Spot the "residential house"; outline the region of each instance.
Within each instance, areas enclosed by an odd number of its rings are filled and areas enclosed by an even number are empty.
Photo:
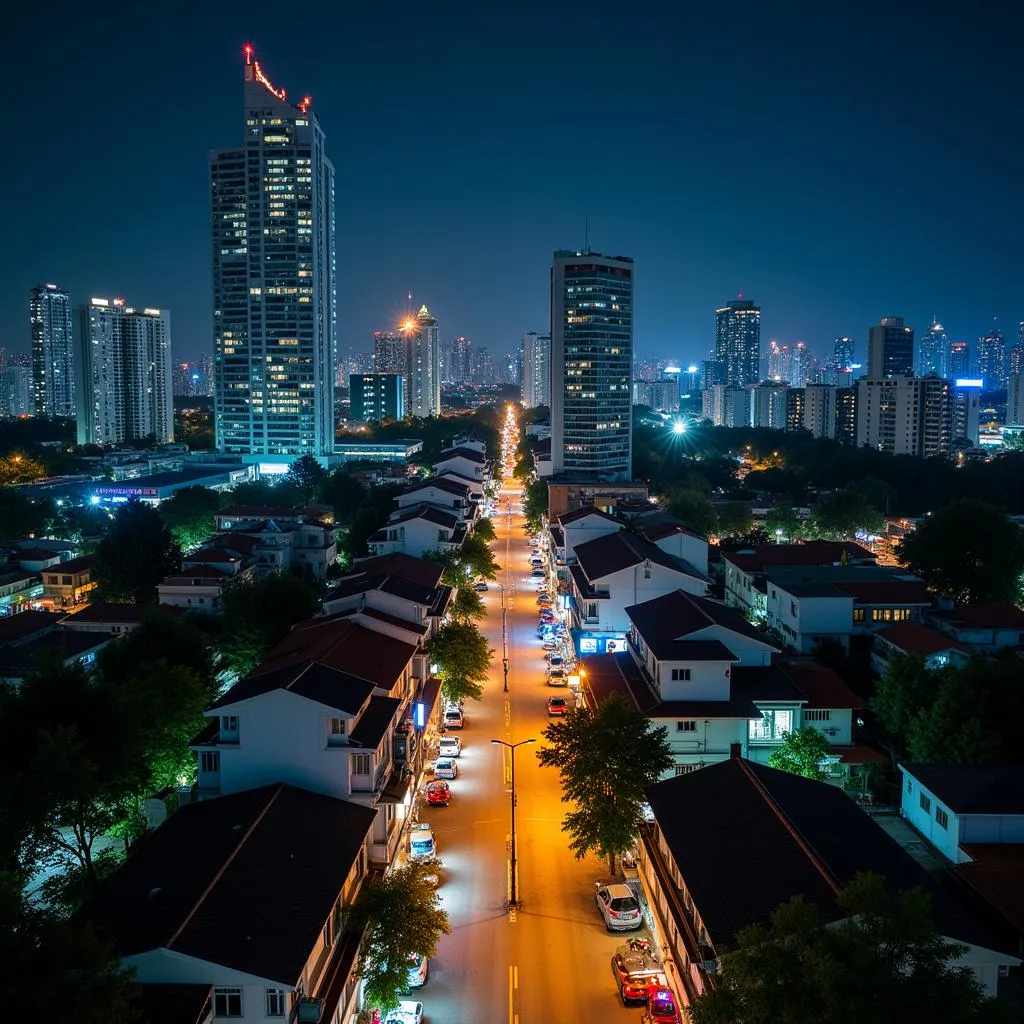
[[[617,516],[631,524],[641,536],[662,548],[665,552],[683,560],[694,566],[704,573],[708,573],[709,549],[707,539],[689,528],[678,518],[664,511],[660,506],[648,501],[621,503],[616,509]]]
[[[967,948],[958,962],[972,972],[987,995],[995,995],[1000,972],[1020,962],[992,947],[998,941],[943,890],[927,872],[840,789],[735,757],[698,771],[657,783],[646,791],[654,822],[643,829],[638,866],[645,894],[655,916],[657,944],[664,944],[671,972],[689,1002],[715,987],[723,952],[735,947],[739,931],[753,924],[769,926],[774,910],[797,895],[821,911],[827,921],[843,920],[838,898],[859,872],[880,874],[890,891],[920,888],[930,895],[932,913],[942,936]]]
[[[49,547],[38,546],[40,547],[23,547],[16,550],[10,555],[8,561],[10,565],[19,567],[26,571],[39,574],[45,570],[60,564],[62,560],[61,552]]]
[[[112,636],[124,635],[131,632],[139,626],[147,614],[153,610],[152,605],[132,603],[114,603],[94,601],[66,615],[60,622],[60,629],[81,632],[108,634]]]
[[[225,589],[241,581],[253,578],[253,570],[251,565],[235,573],[230,573],[211,565],[196,565],[164,578],[157,586],[159,604],[185,609],[190,609],[215,614],[221,611]]]
[[[707,592],[709,581],[706,575],[684,561],[666,553],[656,545],[628,531],[619,530],[575,546],[575,562],[569,568],[569,589],[574,627],[578,630],[577,643],[580,654],[621,650],[629,627],[626,607],[681,589],[700,596]]]
[[[111,639],[110,634],[89,633],[63,629],[59,625],[63,614],[40,611],[27,611],[0,620],[0,681],[17,685],[29,674],[55,659],[65,665],[79,663],[88,669],[94,664],[97,654]]]
[[[472,499],[472,486],[451,480],[433,477],[412,484],[394,498],[399,516],[413,508],[423,505],[429,506],[441,512],[453,515],[457,518],[460,525],[471,526],[476,517],[477,505]]]
[[[1005,648],[1024,648],[1024,611],[1011,604],[984,604],[966,605],[958,604],[950,607],[949,603],[940,600],[939,605],[929,616],[929,624],[936,630],[972,651],[994,653]]]
[[[253,561],[257,579],[270,573],[305,568],[316,579],[324,579],[328,568],[337,561],[337,531],[329,505],[311,505],[298,508],[271,506],[235,506],[219,512],[216,517],[218,535],[203,543],[206,548],[227,550]]]
[[[473,447],[465,446],[457,446],[443,451],[433,465],[434,473],[439,475],[448,469],[462,476],[483,483],[487,476],[487,459],[485,453]]]
[[[458,550],[465,538],[466,530],[457,514],[449,512],[427,505],[419,505],[406,508],[396,513],[379,529],[367,539],[367,548],[372,556],[382,556],[397,553],[403,553],[417,559],[427,552]]]
[[[317,1020],[325,1024],[346,1024],[359,1008],[359,984],[353,970],[362,934],[351,922],[351,909],[367,876],[369,836],[375,813],[353,802],[278,783],[186,806],[136,845],[120,868],[102,882],[79,915],[109,941],[142,986],[203,986],[212,989],[212,1018],[248,1022]]]
[[[87,601],[89,592],[95,589],[96,584],[92,579],[93,555],[87,555],[50,566],[42,571],[43,587],[42,603],[58,609],[72,607]]]
[[[920,656],[928,669],[937,669],[949,666],[960,666],[968,660],[971,652],[965,645],[924,625],[912,622],[900,622],[875,633],[871,657],[874,670],[880,675],[884,674],[893,658],[909,654]]]
[[[556,525],[549,526],[549,530],[552,534],[552,545],[557,557],[559,546],[553,532],[557,528],[562,534],[561,556],[567,566],[576,564],[575,547],[590,541],[624,529],[624,524],[614,516],[591,506],[572,512],[565,513],[557,518]]]

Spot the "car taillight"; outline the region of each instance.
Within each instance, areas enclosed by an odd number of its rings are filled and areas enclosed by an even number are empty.
[[[609,916],[614,919],[618,919],[620,916],[618,912],[611,910],[609,910]]]

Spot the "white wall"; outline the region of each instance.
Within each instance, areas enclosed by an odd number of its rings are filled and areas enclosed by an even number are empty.
[[[702,597],[706,594],[706,585],[703,581],[652,562],[650,568],[650,578],[646,577],[643,564],[624,569],[592,583],[597,587],[608,587],[609,599],[598,601],[599,625],[590,624],[587,628],[592,630],[626,633],[631,624],[625,613],[625,608],[680,590]]]
[[[426,551],[433,551],[450,546],[452,530],[420,518],[397,523],[389,523],[382,525],[381,530],[397,531],[402,539],[373,542],[369,542],[368,546],[372,553],[377,555],[403,552],[414,557],[421,557]],[[439,540],[439,530],[450,535],[446,541]]]
[[[575,548],[589,541],[617,532],[622,529],[622,525],[598,515],[588,515],[567,525],[562,528],[565,541],[565,560],[567,565],[575,564]]]
[[[771,664],[771,656],[779,650],[768,643],[729,629],[717,623],[686,635],[687,640],[719,640],[738,660],[740,666],[767,666]]]
[[[481,464],[471,461],[463,456],[443,457],[433,466],[436,475],[446,469],[451,470],[461,475],[477,481],[482,480],[483,468]]]
[[[930,790],[923,788],[917,780],[901,767],[902,787],[901,814],[951,862],[957,863],[967,859],[959,850],[960,819],[936,798]],[[948,826],[944,829],[935,821],[935,812],[938,807],[948,813]],[[928,810],[921,807],[921,799],[922,792],[929,802]]]
[[[731,661],[670,662],[657,662],[657,680],[662,700],[693,700],[728,701],[731,691]],[[672,680],[672,669],[689,670],[690,680]]]
[[[828,709],[829,716],[828,720],[820,720],[806,721],[806,708],[801,713],[803,720],[800,726],[816,729],[824,734],[830,746],[848,746],[852,744],[852,709]],[[830,730],[836,730],[832,735]]]
[[[777,630],[800,651],[806,653],[811,651],[820,638],[832,638],[848,646],[853,627],[853,596],[838,593],[833,597],[800,597],[791,595],[777,583],[769,581],[767,599],[767,620],[769,627]]]
[[[707,574],[708,570],[708,543],[705,539],[689,533],[674,533],[661,539],[654,543],[662,550],[689,563],[700,572]]]
[[[683,720],[657,718],[653,723],[662,727],[671,749],[675,765],[694,765],[703,760],[705,765],[728,759],[732,744],[740,743],[742,755],[747,757],[747,723],[745,719],[725,718],[702,718]],[[678,721],[694,721],[695,727],[694,731],[679,729]],[[661,775],[662,779],[675,777],[674,765]]]

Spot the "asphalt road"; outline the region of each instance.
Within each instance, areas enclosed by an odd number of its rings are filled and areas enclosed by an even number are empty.
[[[488,615],[480,625],[496,654],[481,703],[467,702],[458,779],[452,783],[453,800],[449,808],[423,808],[420,819],[433,825],[442,866],[441,895],[453,931],[441,939],[426,985],[417,991],[428,1024],[516,1024],[639,1021],[643,1009],[622,1007],[610,968],[610,957],[624,938],[607,933],[594,902],[594,881],[607,879],[607,865],[592,856],[576,861],[561,830],[562,807],[557,772],[539,767],[536,756],[548,718],[545,701],[552,694],[568,695],[568,690],[547,687],[537,625],[536,584],[530,582],[530,549],[519,514],[517,481],[513,490],[502,491],[503,508],[494,517],[497,538],[493,546],[508,600],[509,693],[503,693],[502,589],[494,584],[484,596]],[[511,809],[507,751],[489,742],[492,737],[513,743],[531,737],[538,743],[519,747],[516,756],[517,826],[520,906],[514,914],[505,910]]]

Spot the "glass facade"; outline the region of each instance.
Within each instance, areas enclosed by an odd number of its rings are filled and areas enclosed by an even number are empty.
[[[72,417],[76,415],[71,306],[68,293],[52,283],[33,288],[30,294],[31,353],[32,365],[32,404],[35,415],[46,417]]]
[[[716,332],[715,357],[725,368],[725,383],[733,386],[746,387],[759,383],[760,378],[760,325],[761,309],[751,301],[740,298],[729,302],[716,310]]]

